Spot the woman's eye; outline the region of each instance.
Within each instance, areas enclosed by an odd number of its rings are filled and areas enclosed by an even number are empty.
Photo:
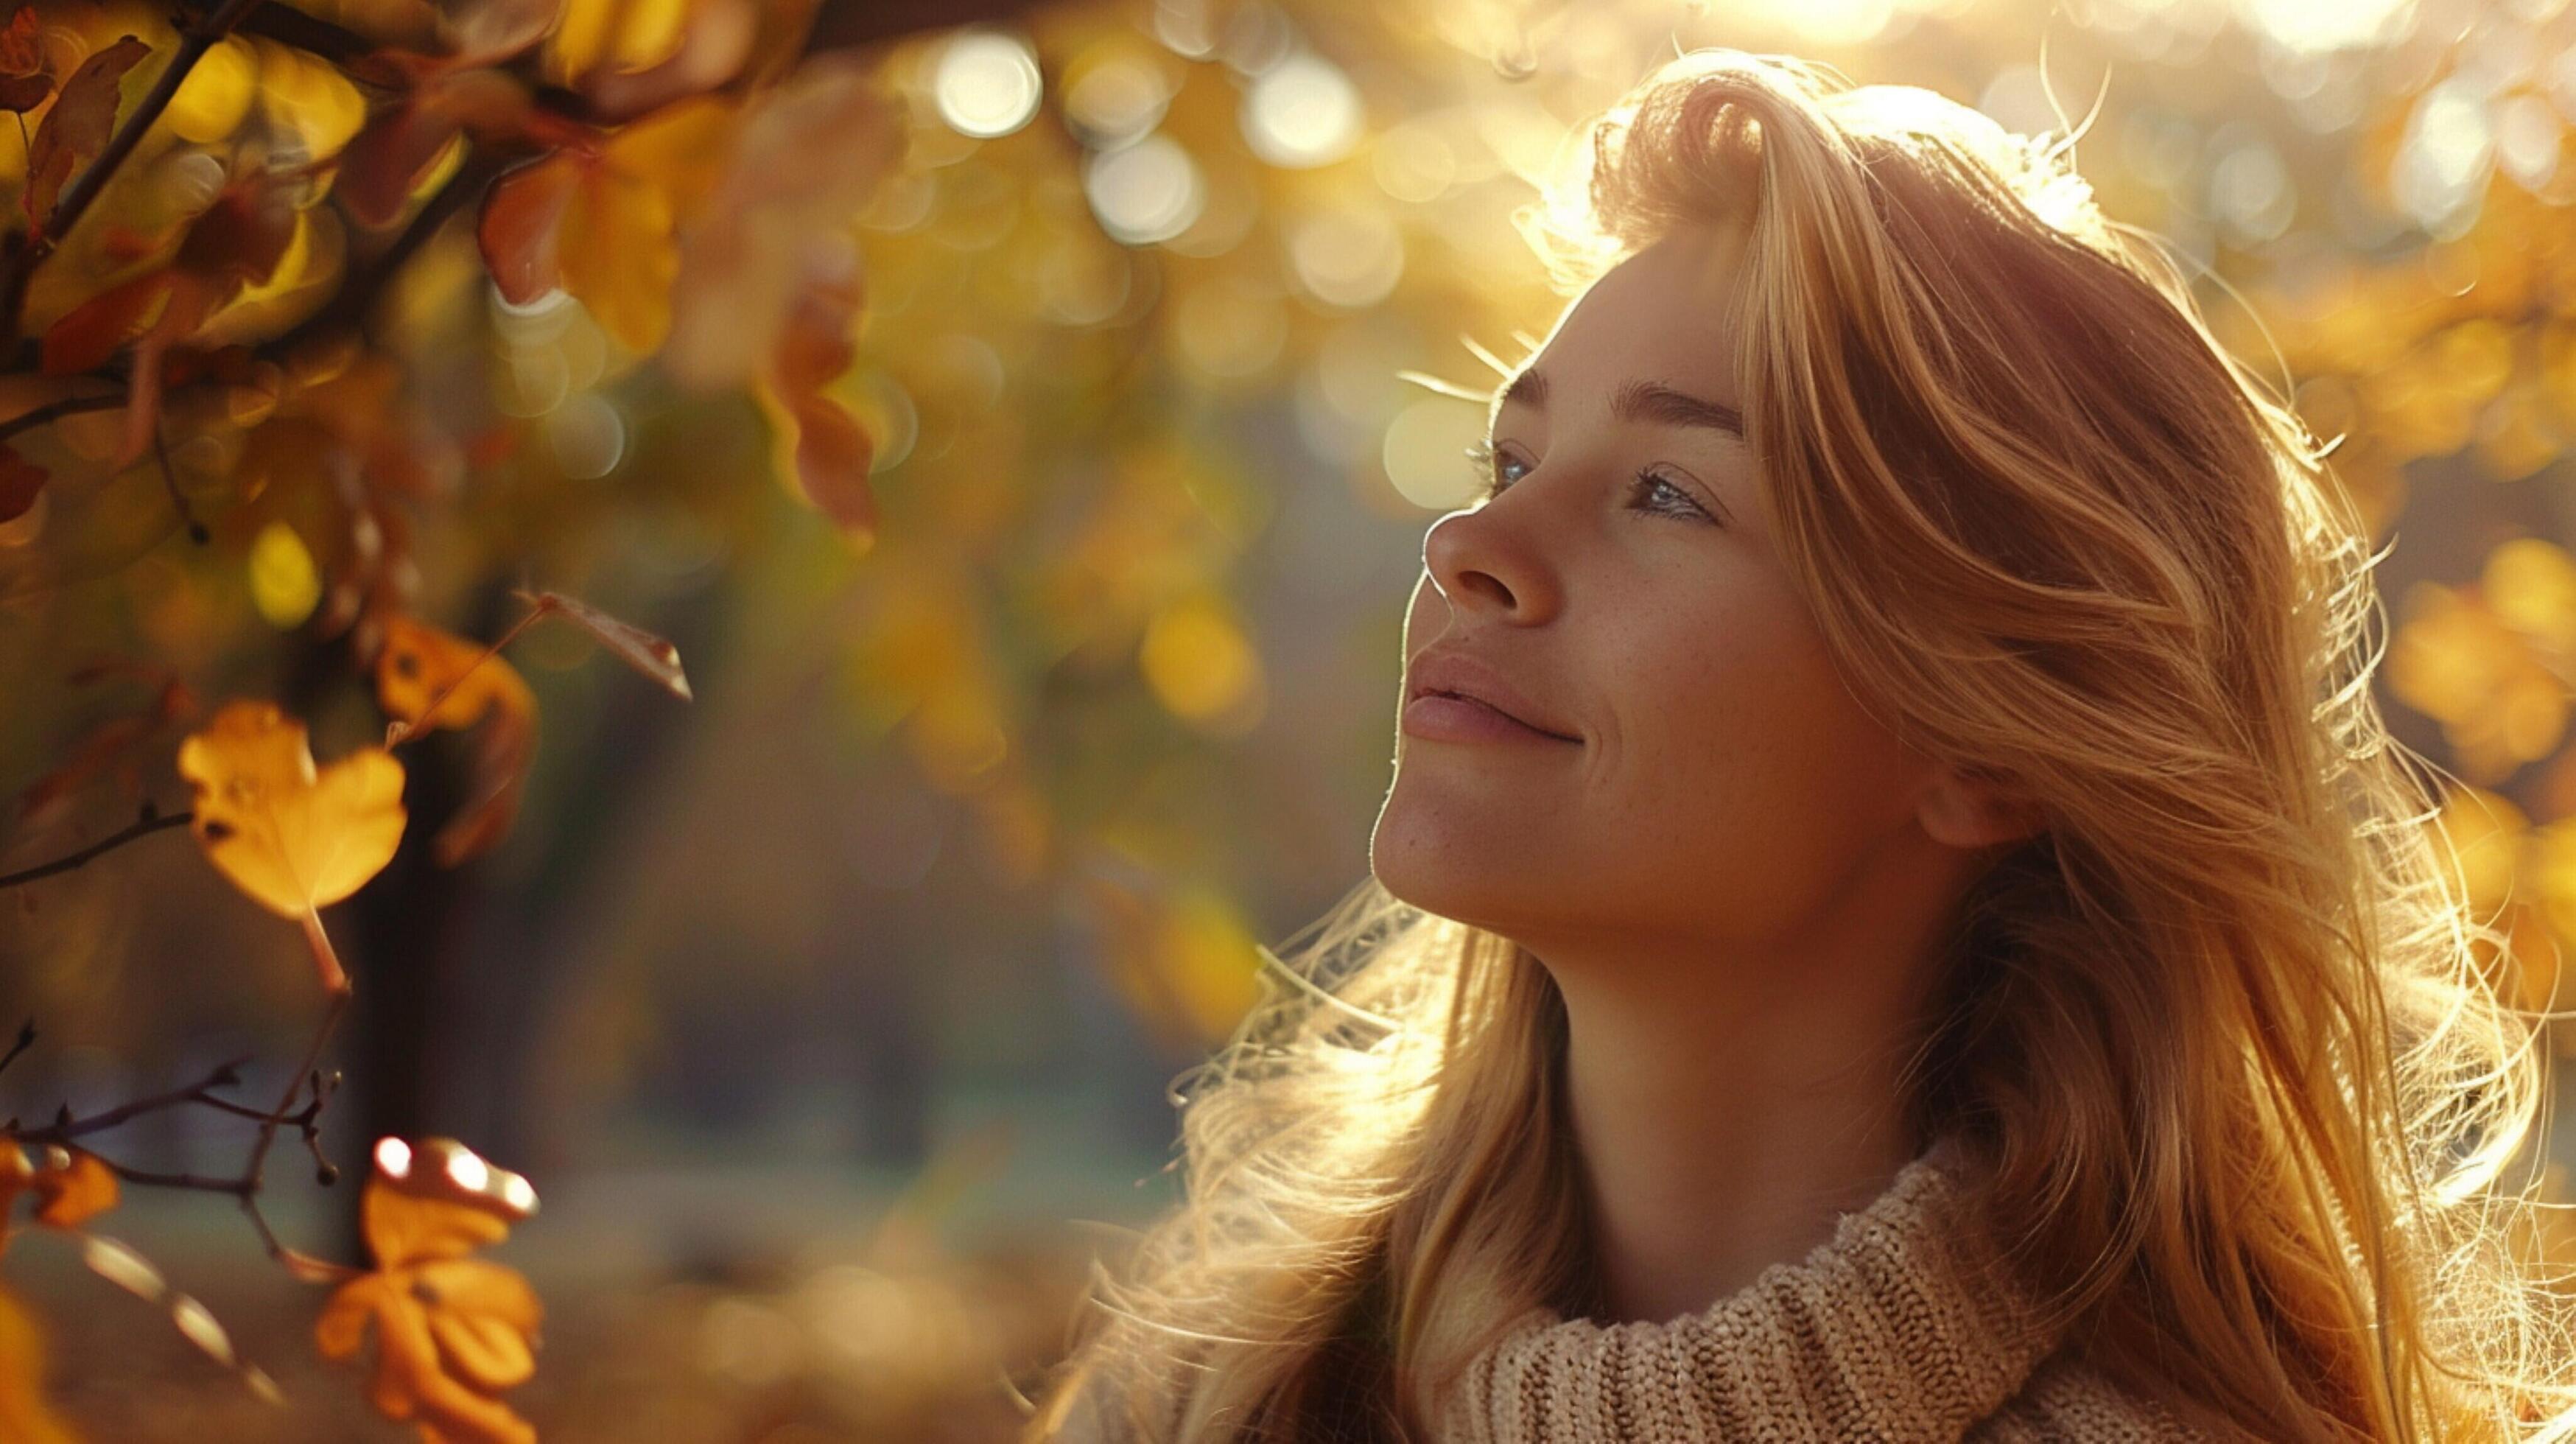
[[[1690,489],[1649,467],[1638,469],[1631,481],[1631,493],[1639,502],[1635,509],[1666,515],[1713,520]],[[1489,501],[1531,469],[1531,464],[1514,453],[1498,450],[1489,442],[1478,442],[1467,449],[1483,481],[1476,500]]]
[[[1515,453],[1500,451],[1490,442],[1477,442],[1467,449],[1481,483],[1477,496],[1477,500],[1490,500],[1508,484],[1527,472],[1529,464]]]
[[[1708,515],[1691,492],[1680,484],[1648,468],[1635,473],[1635,482],[1639,495],[1660,498],[1650,509],[1684,515]]]

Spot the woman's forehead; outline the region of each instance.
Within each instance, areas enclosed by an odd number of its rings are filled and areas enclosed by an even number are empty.
[[[1633,379],[1658,382],[1725,405],[1736,405],[1734,355],[1740,247],[1727,241],[1725,232],[1692,233],[1655,243],[1622,261],[1596,280],[1567,311],[1529,368],[1540,373],[1554,396],[1588,393],[1603,399],[1620,384]]]

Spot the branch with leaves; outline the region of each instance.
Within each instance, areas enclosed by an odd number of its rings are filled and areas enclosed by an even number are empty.
[[[65,1105],[48,1124],[0,1123],[0,1246],[5,1246],[7,1207],[21,1191],[36,1197],[35,1222],[72,1230],[112,1206],[124,1184],[215,1193],[235,1197],[269,1255],[298,1280],[337,1286],[316,1334],[327,1356],[348,1357],[372,1317],[380,1328],[377,1403],[409,1410],[443,1439],[534,1439],[534,1433],[497,1396],[529,1376],[538,1306],[522,1279],[502,1266],[461,1259],[458,1241],[495,1242],[536,1207],[532,1188],[451,1140],[380,1141],[363,1213],[382,1271],[370,1274],[287,1246],[261,1210],[267,1163],[278,1136],[294,1128],[327,1188],[340,1171],[320,1150],[320,1118],[341,1077],[321,1070],[322,1056],[355,991],[320,912],[366,885],[393,857],[406,830],[402,769],[390,749],[441,728],[482,729],[485,785],[435,842],[436,857],[451,866],[494,845],[506,832],[534,745],[534,695],[499,650],[541,619],[562,618],[678,698],[691,693],[674,646],[562,593],[519,591],[526,613],[497,641],[480,647],[410,617],[393,618],[375,668],[380,702],[390,717],[385,741],[317,765],[304,726],[267,701],[233,700],[178,745],[176,771],[196,789],[192,811],[147,818],[74,854],[0,877],[0,886],[26,886],[76,868],[127,840],[187,824],[211,864],[254,902],[297,923],[314,959],[325,1002],[317,1025],[282,1094],[264,1111],[230,1098],[246,1059],[224,1063],[196,1082],[80,1116]],[[92,1139],[140,1118],[191,1107],[257,1123],[244,1166],[232,1175],[157,1172],[118,1162],[98,1152]],[[161,1276],[130,1249],[90,1239],[84,1256],[105,1276],[166,1303]],[[176,1295],[181,1330],[271,1397],[267,1375],[237,1361],[228,1334],[185,1295]],[[475,1314],[473,1348],[428,1325],[425,1310]],[[37,1041],[32,1019],[0,1061],[3,1070]]]
[[[272,0],[198,0],[157,29],[101,8],[20,6],[0,33],[0,100],[26,136],[27,172],[0,238],[0,355],[13,386],[0,408],[0,534],[26,558],[67,550],[84,500],[139,463],[156,467],[174,525],[208,546],[275,505],[321,507],[329,534],[288,533],[318,579],[301,612],[271,620],[342,640],[389,721],[382,741],[317,760],[304,723],[274,700],[236,697],[204,714],[181,679],[142,663],[99,663],[72,681],[135,675],[155,685],[149,706],[101,725],[19,799],[21,836],[49,836],[108,778],[126,785],[130,823],[0,873],[0,893],[18,902],[131,844],[184,827],[234,889],[298,928],[322,993],[301,1056],[274,1097],[241,1100],[241,1059],[180,1087],[44,1122],[0,1125],[0,1244],[21,1193],[33,1224],[74,1235],[94,1271],[164,1308],[181,1332],[271,1398],[276,1388],[205,1311],[135,1250],[87,1230],[130,1187],[233,1197],[270,1255],[297,1280],[332,1286],[315,1343],[337,1360],[375,1336],[374,1404],[438,1440],[533,1440],[501,1394],[529,1377],[541,1306],[515,1272],[471,1257],[535,1208],[529,1184],[449,1139],[380,1140],[360,1213],[376,1267],[362,1271],[289,1246],[263,1211],[274,1147],[291,1129],[331,1186],[319,1130],[341,1076],[326,1061],[366,964],[342,956],[323,915],[377,878],[410,832],[401,747],[442,729],[471,736],[469,795],[425,844],[437,866],[460,867],[509,835],[538,743],[537,697],[501,653],[532,624],[559,618],[682,700],[690,690],[671,643],[556,591],[518,591],[526,613],[490,644],[451,634],[419,614],[413,539],[425,510],[452,493],[463,446],[425,418],[385,305],[432,249],[467,240],[493,291],[515,308],[575,301],[616,345],[697,392],[749,391],[771,424],[782,476],[859,549],[873,540],[872,436],[828,387],[851,367],[865,286],[850,228],[906,145],[904,110],[852,49],[903,31],[993,17],[1017,6],[888,7],[792,0],[683,0],[667,26],[599,0],[467,0],[408,30],[363,32]],[[131,1162],[114,1140],[133,1120],[180,1112],[241,1121],[253,1130],[240,1167],[224,1173],[162,1172]],[[219,50],[259,57],[263,84],[298,87],[293,104],[249,107],[218,137],[187,98]],[[0,1395],[39,1401],[26,1350],[0,1349]],[[191,792],[184,808],[156,802],[146,774],[175,775]],[[0,1331],[32,1339],[34,1322],[0,1292]]]

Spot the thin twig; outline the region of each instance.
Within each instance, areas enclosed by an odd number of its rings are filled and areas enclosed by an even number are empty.
[[[273,1107],[262,1111],[214,1095],[214,1089],[239,1084],[238,1070],[247,1059],[225,1062],[195,1084],[139,1099],[86,1118],[76,1118],[66,1109],[52,1124],[34,1128],[6,1127],[7,1136],[17,1144],[62,1145],[151,1113],[193,1104],[259,1121],[257,1137],[240,1174],[228,1177],[143,1170],[99,1156],[121,1181],[135,1185],[223,1193],[237,1198],[269,1255],[300,1278],[323,1283],[353,1276],[359,1271],[292,1249],[280,1239],[259,1205],[266,1162],[279,1130],[292,1124],[315,1157],[319,1179],[326,1185],[336,1180],[337,1168],[319,1151],[319,1115],[337,1084],[337,1074],[326,1079],[316,1065],[352,996],[345,984],[331,992],[327,1008],[284,1092]],[[300,1110],[295,1103],[310,1084],[311,1098]]]
[[[192,542],[202,546],[211,541],[209,529],[196,518],[188,501],[179,489],[163,436],[159,416],[152,417],[152,442],[164,484],[176,513],[183,522]]]
[[[0,1055],[0,1070],[4,1070],[31,1046],[36,1041],[37,1035],[34,1019],[30,1017],[24,1022],[16,1039],[5,1055]]]
[[[0,875],[0,889],[17,886],[78,868],[106,852],[154,832],[187,825],[193,820],[193,810],[183,810],[177,813],[146,815],[128,827],[70,855],[15,872]]]
[[[258,1187],[265,1161],[279,1129],[292,1115],[296,1099],[305,1086],[308,1074],[314,1074],[322,1050],[350,1001],[353,991],[344,987],[332,993],[323,1018],[307,1048],[304,1060],[290,1077],[288,1085],[275,1107],[265,1116],[243,1174],[250,1182],[254,1192]],[[317,1101],[321,1090],[316,1086]]]
[[[313,1256],[283,1244],[256,1203],[260,1180],[250,1176],[218,1177],[188,1173],[167,1173],[135,1168],[101,1156],[101,1160],[122,1182],[139,1187],[156,1187],[226,1194],[240,1200],[267,1252],[290,1272],[311,1282],[332,1282],[357,1276],[364,1271]]]
[[[270,1255],[293,1273],[310,1281],[325,1281],[353,1275],[355,1271],[287,1247],[278,1237],[260,1209],[259,1193],[264,1183],[264,1163],[280,1126],[289,1118],[297,1096],[311,1074],[317,1108],[326,1090],[315,1067],[326,1043],[348,1005],[353,992],[344,984],[331,994],[325,1014],[287,1088],[263,1124],[242,1175],[245,1186],[239,1197],[243,1208]]]
[[[259,1207],[256,1190],[243,1193],[241,1200],[244,1209],[268,1253],[291,1273],[308,1282],[331,1283],[361,1275],[363,1270],[316,1257],[286,1245],[279,1239]]]
[[[209,1104],[262,1119],[267,1116],[211,1096],[212,1089],[239,1084],[239,1068],[250,1060],[244,1058],[223,1063],[197,1083],[130,1102],[86,1118],[69,1118],[41,1127],[16,1130],[16,1141],[35,1144],[66,1143],[82,1136],[112,1128],[140,1116],[194,1103]]]
[[[245,1191],[245,1180],[238,1178],[220,1178],[194,1174],[156,1172],[134,1168],[95,1154],[121,1181],[138,1186],[171,1188],[224,1193],[238,1196]]]
[[[36,407],[0,423],[0,442],[25,431],[36,428],[64,416],[100,410],[118,409],[127,404],[130,393],[120,385],[115,392],[95,396],[67,398]]]

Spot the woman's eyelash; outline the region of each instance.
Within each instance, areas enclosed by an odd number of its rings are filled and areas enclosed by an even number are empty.
[[[1479,502],[1490,500],[1511,484],[1498,475],[1498,463],[1503,459],[1490,441],[1478,440],[1465,449],[1483,484],[1474,498]],[[1635,473],[1633,480],[1641,492],[1659,486],[1680,499],[1682,510],[1662,509],[1665,515],[1709,515],[1685,488],[1648,466]]]

